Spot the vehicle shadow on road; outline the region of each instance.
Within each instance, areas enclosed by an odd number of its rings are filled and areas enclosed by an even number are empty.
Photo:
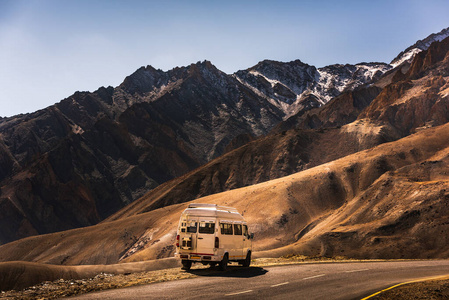
[[[246,267],[248,268],[237,266],[228,266],[227,271],[223,271],[217,270],[219,269],[215,267],[204,269],[192,269],[186,272],[199,276],[216,277],[224,277],[245,278],[249,278],[264,275],[269,271],[259,267]]]

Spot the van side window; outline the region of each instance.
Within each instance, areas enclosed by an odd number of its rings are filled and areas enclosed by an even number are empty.
[[[233,233],[232,224],[220,223],[221,234],[230,235],[234,234]]]
[[[247,225],[243,225],[243,235],[247,236],[248,234],[248,230]]]
[[[237,235],[242,235],[242,225],[240,224],[234,224],[234,234]]]
[[[215,227],[215,223],[212,223],[200,222],[199,231],[199,233],[212,234],[214,233]]]
[[[187,232],[192,233],[196,233],[197,231],[197,222],[191,222],[188,224],[187,231]]]

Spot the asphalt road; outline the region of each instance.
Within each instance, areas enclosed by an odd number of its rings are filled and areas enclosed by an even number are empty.
[[[449,275],[449,260],[433,261],[407,261],[383,262],[331,263],[321,263],[266,267],[262,268],[256,267],[244,268],[230,266],[226,272],[215,271],[207,269],[191,270],[199,278],[167,282],[87,294],[74,298],[79,299],[360,299],[396,284],[426,277],[441,275]]]

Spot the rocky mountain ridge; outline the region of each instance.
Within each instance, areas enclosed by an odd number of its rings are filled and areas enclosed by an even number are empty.
[[[380,78],[380,76],[392,68],[390,65],[383,63],[364,63],[353,65],[346,64],[346,65],[337,64],[319,68],[303,63],[298,60],[286,63],[266,60],[246,70],[238,71],[234,75],[239,81],[247,86],[260,95],[266,96],[269,101],[283,110],[287,118],[300,112],[304,112],[313,108],[320,107],[339,95],[346,90],[352,90],[358,87],[372,82]]]

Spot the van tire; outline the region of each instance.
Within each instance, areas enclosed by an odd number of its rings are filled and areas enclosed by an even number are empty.
[[[243,267],[249,267],[251,263],[251,251],[248,251],[248,252],[244,261],[243,262]]]
[[[186,270],[190,270],[190,269],[192,265],[192,261],[186,260],[182,260],[182,269]]]
[[[223,258],[221,262],[220,260],[219,266],[219,269],[222,271],[226,271],[229,259],[228,257],[228,253],[226,253]]]

